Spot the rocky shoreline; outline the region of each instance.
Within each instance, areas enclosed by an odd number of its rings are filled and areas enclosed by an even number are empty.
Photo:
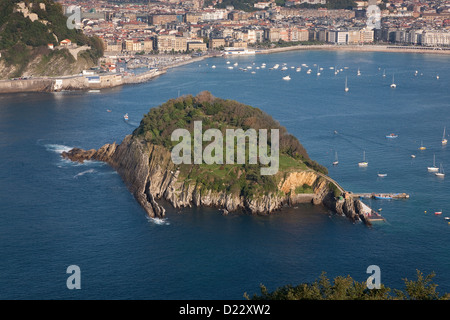
[[[370,225],[370,221],[365,218],[362,205],[359,199],[348,197],[341,199],[336,199],[329,185],[332,180],[326,178],[314,171],[293,172],[280,183],[279,190],[283,191],[284,196],[277,194],[264,195],[250,199],[238,195],[208,190],[204,190],[199,186],[179,178],[179,171],[172,161],[170,153],[167,149],[161,146],[148,144],[130,135],[125,137],[121,144],[107,144],[97,150],[93,149],[87,150],[76,148],[61,154],[63,158],[80,162],[88,160],[95,160],[107,163],[118,172],[130,191],[149,216],[155,218],[161,218],[165,216],[165,208],[156,200],[166,200],[175,208],[180,208],[196,206],[204,206],[220,208],[224,213],[235,212],[263,215],[271,214],[285,207],[307,202],[323,206],[335,213],[346,217],[353,222],[363,222]],[[314,190],[313,194],[292,195],[286,191],[305,184],[311,185]]]

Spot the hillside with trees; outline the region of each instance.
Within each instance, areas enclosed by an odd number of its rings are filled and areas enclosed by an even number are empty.
[[[101,40],[95,37],[88,37],[80,30],[67,28],[67,18],[63,13],[62,6],[50,0],[1,0],[0,5],[0,78],[19,77],[25,74],[42,75],[52,75],[65,74],[69,72],[78,72],[84,68],[96,65],[99,59],[103,54],[103,45]],[[68,39],[79,47],[88,45],[91,49],[80,52],[80,57],[73,57],[67,49],[63,48],[52,50],[47,45],[51,44],[56,48],[64,39]],[[27,11],[32,17],[26,16],[19,9],[19,4],[25,7]]]
[[[188,95],[169,100],[157,108],[152,108],[143,118],[139,126],[133,133],[134,137],[153,145],[160,145],[170,150],[180,142],[171,140],[171,135],[176,129],[183,128],[188,130],[193,138],[195,121],[202,121],[202,132],[211,128],[219,129],[225,138],[227,129],[241,129],[245,131],[249,129],[267,129],[268,142],[271,146],[270,133],[272,129],[279,129],[279,172],[275,175],[260,175],[261,164],[249,164],[247,160],[245,164],[236,164],[180,165],[181,176],[185,179],[190,180],[194,179],[197,184],[201,185],[206,189],[216,191],[224,191],[250,198],[254,195],[268,194],[278,192],[278,184],[287,172],[312,170],[327,174],[327,168],[310,159],[309,155],[297,138],[287,132],[286,128],[282,126],[269,115],[257,108],[243,104],[233,100],[226,100],[212,96],[208,91],[200,93],[196,96]],[[298,193],[307,193],[312,191],[306,187]],[[248,151],[246,147],[246,159],[248,159]]]

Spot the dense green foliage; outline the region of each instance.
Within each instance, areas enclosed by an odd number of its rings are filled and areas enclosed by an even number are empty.
[[[19,70],[25,68],[31,59],[37,52],[36,48],[47,47],[48,44],[58,45],[61,40],[68,39],[80,46],[87,45],[92,48],[87,54],[95,63],[103,54],[103,45],[100,39],[96,37],[88,37],[83,34],[81,30],[67,28],[66,22],[67,18],[63,14],[61,5],[53,2],[53,0],[0,0],[0,48],[7,63],[18,66]],[[31,13],[37,14],[39,20],[32,22],[29,18],[25,18],[21,12],[14,12],[18,2],[24,2]],[[45,5],[45,10],[39,7],[41,3]]]
[[[259,109],[230,100],[226,100],[214,97],[208,92],[202,92],[195,96],[189,95],[170,100],[156,108],[152,108],[143,118],[139,126],[132,134],[136,137],[143,138],[146,142],[157,145],[161,145],[171,150],[180,141],[171,141],[172,131],[182,128],[189,130],[193,142],[194,121],[201,121],[203,133],[209,128],[219,129],[226,138],[226,129],[241,129],[245,131],[251,128],[256,130],[263,129],[267,130],[270,145],[270,133],[272,129],[279,129],[280,171],[313,169],[327,174],[327,169],[309,158],[308,154],[297,138],[287,132],[286,128],[282,127],[270,116]],[[260,174],[261,164],[249,164],[248,160],[243,164],[236,164],[236,159],[234,164],[221,165],[217,164],[203,164],[181,165],[179,170],[184,178],[192,181],[203,188],[214,191],[225,191],[250,198],[257,195],[277,192],[277,182],[280,176],[266,176]],[[246,149],[246,159],[248,159],[248,149]],[[210,143],[204,143],[204,147]],[[235,151],[235,160],[237,156]]]
[[[171,148],[178,142],[171,142],[171,135],[174,130],[180,128],[185,128],[193,132],[194,121],[202,121],[203,131],[212,128],[216,128],[222,131],[225,137],[225,130],[232,128],[240,128],[246,130],[252,128],[258,131],[260,129],[278,129],[280,137],[280,152],[288,155],[292,157],[306,162],[312,167],[318,168],[326,174],[326,168],[321,168],[310,159],[306,151],[297,138],[287,132],[286,128],[280,125],[270,116],[259,109],[231,100],[226,100],[214,97],[207,91],[199,93],[196,97],[189,95],[170,100],[163,104],[157,108],[153,108],[145,115],[138,128],[134,131],[134,135],[141,135],[149,142]],[[270,133],[269,136],[268,134],[270,144]]]
[[[395,289],[393,290],[381,284],[380,289],[368,289],[365,282],[358,282],[354,280],[349,276],[346,277],[338,276],[331,283],[324,272],[317,280],[312,283],[304,283],[296,286],[288,285],[278,288],[270,293],[264,285],[260,285],[261,294],[250,297],[246,294],[243,295],[248,299],[255,300],[450,300],[450,294],[446,294],[442,295],[437,292],[437,285],[433,283],[434,273],[425,276],[417,269],[417,280],[412,280],[404,279],[405,286],[404,290]]]

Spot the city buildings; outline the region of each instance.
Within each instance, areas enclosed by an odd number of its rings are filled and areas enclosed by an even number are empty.
[[[450,46],[450,0],[420,2],[420,0],[356,1],[357,6],[351,10],[345,9],[325,9],[326,0],[295,0],[287,1],[285,6],[279,7],[274,0],[254,3],[254,10],[246,12],[230,6],[223,8],[206,7],[203,0],[147,2],[143,4],[87,0],[75,2],[71,0],[59,0],[68,16],[72,14],[75,5],[81,12],[81,19],[78,23],[86,34],[96,35],[103,40],[106,52],[146,52],[194,52],[227,47],[245,47],[271,43],[275,45],[285,42],[320,42],[338,45],[361,45],[375,43],[437,47],[442,46]],[[377,6],[379,24],[369,24],[369,15],[367,11],[369,4]],[[311,5],[319,8],[313,9]]]

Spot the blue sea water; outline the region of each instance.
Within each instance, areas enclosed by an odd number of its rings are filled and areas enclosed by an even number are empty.
[[[349,275],[358,281],[365,281],[369,275],[365,272],[370,265],[380,266],[382,284],[401,290],[404,278],[415,279],[417,269],[427,274],[435,271],[439,292],[450,292],[450,226],[444,218],[450,214],[448,177],[440,179],[427,172],[435,154],[437,165],[442,163],[445,171],[450,165],[450,146],[440,146],[444,128],[450,133],[450,65],[448,56],[431,54],[312,51],[299,51],[275,54],[225,58],[213,58],[174,69],[148,83],[104,90],[99,93],[76,92],[0,95],[0,299],[243,299],[243,294],[259,293],[259,285],[263,284],[272,290],[279,286],[314,281],[324,270],[330,278]],[[284,210],[271,216],[223,215],[214,208],[195,208],[178,211],[167,205],[166,219],[149,219],[126,188],[119,175],[106,164],[95,162],[77,164],[61,159],[60,152],[75,147],[87,149],[98,148],[106,143],[119,142],[137,127],[144,113],[179,94],[197,94],[205,89],[222,98],[233,99],[260,108],[275,118],[302,142],[311,158],[328,167],[330,176],[348,190],[355,192],[407,192],[411,197],[406,200],[364,200],[375,209],[381,208],[386,221],[369,228],[330,213],[321,206],[304,205]],[[75,264],[81,269],[81,290],[68,290],[66,268]],[[369,166],[362,169],[357,166],[365,153]],[[339,157],[339,166],[332,167],[336,151]],[[385,139],[389,133],[398,133],[398,139]],[[394,74],[397,89],[389,88]],[[345,76],[348,80],[349,92],[344,92]],[[129,123],[122,120],[125,113],[130,115]],[[386,178],[378,178],[378,172],[388,173]],[[274,64],[280,64],[279,70],[269,70]],[[303,63],[313,70],[308,76]],[[344,70],[336,75],[331,67]],[[227,69],[236,62],[240,64],[232,70]],[[238,69],[252,66],[246,73]],[[291,81],[281,80],[289,73]],[[437,217],[433,212],[441,210],[443,214]],[[425,151],[418,150],[421,144],[427,147]],[[280,70],[284,62],[289,70]],[[303,68],[298,73],[291,66]],[[320,77],[315,74],[322,67]],[[266,69],[257,68],[266,63]]]

